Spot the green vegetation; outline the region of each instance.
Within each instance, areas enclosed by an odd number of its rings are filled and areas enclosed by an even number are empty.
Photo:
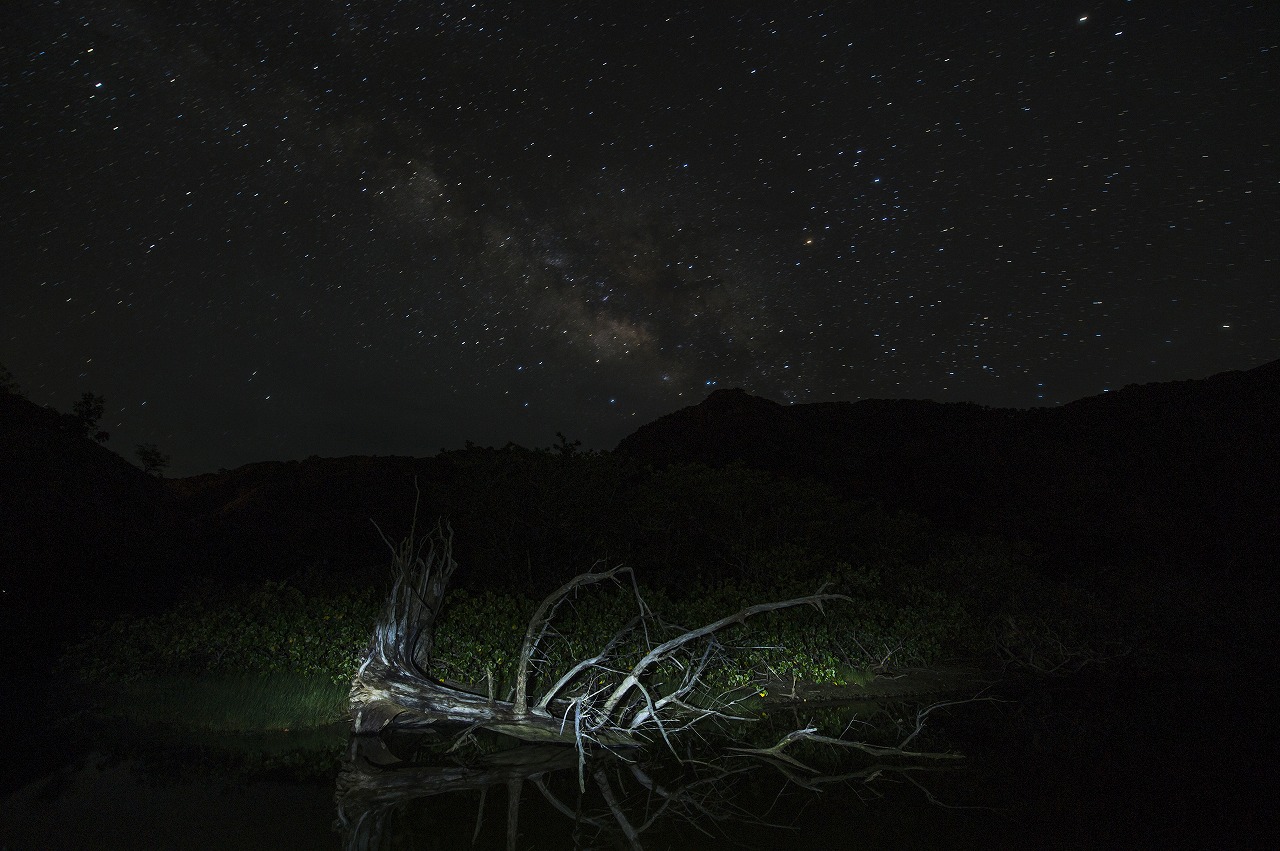
[[[103,633],[73,648],[66,657],[82,680],[105,683],[130,683],[177,676],[212,674],[221,677],[245,673],[313,679],[348,685],[368,639],[381,601],[372,595],[308,595],[286,584],[269,581],[239,601],[190,602],[162,615],[118,620]],[[762,674],[841,684],[880,664],[926,665],[959,648],[971,625],[963,608],[936,592],[908,588],[903,606],[865,596],[827,606],[825,613],[809,609],[775,613],[733,628],[723,636],[728,660],[722,673],[725,683],[742,684]],[[455,589],[448,598],[436,636],[437,675],[472,684],[509,684],[527,621],[538,601],[530,596]],[[557,619],[558,640],[552,643],[549,668],[562,668],[602,647],[636,611],[630,588],[588,591]],[[703,589],[682,599],[672,599],[661,590],[641,590],[646,601],[674,630],[708,622],[752,603],[812,593],[817,586],[775,581]],[[831,577],[829,591],[854,594],[868,580],[862,574],[852,583]]]
[[[106,628],[105,632],[72,648],[63,659],[104,713],[140,722],[162,722],[195,729],[230,731],[304,729],[340,721],[345,716],[348,690],[357,655],[367,638],[378,604],[373,595],[307,595],[283,583],[266,583],[237,599],[189,602],[159,616],[120,619]]]
[[[324,678],[286,673],[228,673],[178,676],[169,675],[112,684],[98,692],[103,715],[124,717],[135,722],[163,724],[198,730],[231,732],[304,730],[341,722],[346,714],[348,688]]]
[[[108,710],[141,721],[167,721],[207,730],[293,729],[325,724],[343,717],[347,690],[381,602],[374,594],[308,595],[284,583],[266,583],[246,595],[214,604],[193,601],[161,615],[118,620],[97,637],[72,648],[66,659],[80,679],[104,696]],[[852,601],[829,604],[824,613],[808,608],[773,613],[725,631],[708,684],[717,689],[739,688],[768,677],[832,684],[866,684],[883,668],[927,665],[972,652],[983,625],[947,594],[914,586],[903,590],[896,601],[878,595],[881,583],[868,573],[846,567],[823,578],[830,590],[851,595]],[[537,599],[521,595],[457,589],[449,596],[436,635],[434,674],[509,696],[520,642]],[[640,591],[650,607],[664,618],[667,633],[650,637],[658,641],[756,602],[811,593],[816,587],[786,574],[781,553],[768,559],[777,569],[769,582],[720,585],[675,600],[660,588]],[[547,644],[546,671],[562,671],[601,648],[636,611],[631,587],[593,589],[580,595],[555,621],[556,637]],[[623,660],[642,652],[639,636],[619,650]],[[679,671],[658,672],[676,683]]]
[[[691,464],[646,470],[604,454],[582,453],[562,437],[562,446],[547,451],[473,449],[443,456],[440,463],[457,468],[424,490],[423,504],[455,519],[460,567],[437,626],[433,674],[507,696],[513,684],[517,654],[529,616],[543,595],[602,556],[633,567],[643,598],[660,619],[658,641],[757,603],[809,595],[820,589],[849,596],[820,612],[806,607],[762,616],[718,634],[710,685],[728,690],[769,678],[831,684],[865,683],[884,670],[964,661],[1050,671],[1104,658],[1123,645],[1124,599],[1099,597],[1043,576],[1030,550],[998,538],[949,534],[914,516],[888,514],[874,506],[839,500],[819,485],[783,480],[735,464],[719,470]],[[323,723],[334,718],[369,639],[385,593],[381,587],[346,587],[326,576],[324,583],[267,581],[237,592],[199,595],[162,614],[119,619],[68,651],[64,664],[83,682],[105,687],[149,717],[207,718],[202,725],[256,729]],[[629,585],[586,589],[558,612],[541,667],[547,675],[595,653],[636,613],[635,592]],[[166,702],[166,692],[210,704],[205,714]],[[224,707],[244,707],[240,720],[227,720]],[[620,653],[639,653],[639,636]],[[261,706],[253,709],[247,694],[261,695]]]
[[[367,642],[381,601],[374,593],[307,594],[285,583],[267,582],[246,593],[213,600],[195,599],[160,615],[118,620],[91,638],[71,648],[65,659],[82,680],[98,683],[126,683],[156,678],[189,675],[286,674],[347,686],[361,650]]]
[[[348,687],[382,601],[372,594],[308,595],[284,583],[266,583],[237,602],[189,603],[162,615],[118,620],[99,636],[70,649],[66,663],[105,700],[108,711],[140,721],[166,721],[207,730],[301,729],[342,719]],[[954,597],[916,585],[902,590],[896,600],[877,595],[881,584],[865,572],[826,576],[830,590],[853,598],[827,605],[824,613],[808,608],[772,613],[724,631],[709,684],[715,689],[734,689],[769,678],[840,685],[869,683],[882,669],[931,665],[982,654],[988,664],[1013,662],[1049,668],[1088,656],[1084,643],[1065,645],[1051,624],[1006,618],[999,645],[989,643],[993,624],[969,611]],[[528,596],[456,589],[448,598],[436,635],[434,674],[509,696],[526,623],[538,600]],[[630,587],[586,591],[555,620],[556,639],[547,643],[546,671],[562,671],[601,648],[636,611]],[[669,627],[659,640],[759,601],[797,596],[816,589],[779,576],[770,582],[714,587],[674,600],[659,588],[640,592]],[[638,636],[619,651],[623,661],[642,652]],[[657,672],[676,683],[679,671]]]

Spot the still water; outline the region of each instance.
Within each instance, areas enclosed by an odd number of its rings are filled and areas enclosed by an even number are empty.
[[[803,742],[786,749],[797,762],[728,750],[736,745],[767,746],[788,730],[813,724],[829,735],[887,743],[914,727],[915,704],[796,707],[732,731],[734,739],[693,737],[677,745],[682,761],[668,751],[596,757],[580,765],[572,748],[499,748],[493,740],[471,740],[452,755],[442,755],[436,737],[399,735],[350,741],[342,729],[239,737],[202,737],[74,719],[14,744],[0,808],[0,849],[266,849],[517,849],[614,848],[640,849],[1077,848],[1273,848],[1267,804],[1255,784],[1266,769],[1256,747],[1240,747],[1232,710],[1158,681],[1106,680],[1019,686],[989,700],[939,708],[909,749],[963,753],[963,760],[885,758]],[[1223,726],[1194,723],[1212,710]]]

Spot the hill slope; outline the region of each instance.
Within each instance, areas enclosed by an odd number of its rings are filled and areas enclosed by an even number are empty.
[[[3,639],[26,654],[97,618],[111,616],[119,610],[163,603],[173,587],[171,572],[181,572],[181,565],[163,557],[173,549],[175,528],[168,521],[168,499],[162,483],[77,431],[69,418],[10,392],[0,392],[0,543]]]
[[[1280,549],[1280,526],[1271,492],[1280,477],[1280,365],[1278,361],[1244,372],[1229,372],[1201,380],[1133,386],[1052,409],[1017,410],[913,400],[887,400],[784,406],[735,390],[716,391],[702,403],[647,424],[619,444],[616,452],[648,463],[697,462],[719,466],[736,460],[781,475],[817,478],[850,498],[870,499],[974,531],[1000,532],[1048,544],[1064,563],[1153,558],[1213,566],[1225,574],[1246,567],[1257,569]]]

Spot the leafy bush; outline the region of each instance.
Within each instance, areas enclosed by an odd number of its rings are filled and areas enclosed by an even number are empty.
[[[969,625],[962,607],[942,594],[921,588],[907,589],[900,604],[878,597],[879,582],[866,572],[839,565],[813,582],[814,563],[794,548],[770,557],[778,568],[766,581],[708,587],[674,600],[661,590],[642,590],[646,603],[664,620],[647,624],[649,643],[664,640],[760,602],[806,596],[825,583],[830,591],[849,594],[853,600],[828,603],[823,613],[806,607],[765,615],[716,635],[725,648],[713,680],[727,686],[744,684],[766,674],[837,684],[865,680],[878,666],[933,663],[954,647]],[[82,679],[100,682],[131,682],[154,677],[256,673],[317,677],[339,684],[349,683],[361,659],[381,602],[371,594],[308,595],[284,583],[266,582],[239,600],[219,603],[192,601],[162,615],[118,620],[97,637],[72,648],[66,659]],[[493,688],[503,698],[510,692],[528,619],[539,601],[529,596],[455,589],[450,592],[435,632],[434,675]],[[633,589],[588,588],[558,611],[538,666],[543,676],[554,676],[601,649],[638,611]],[[619,646],[617,664],[633,662],[646,650],[640,632]]]
[[[127,682],[151,676],[213,672],[289,673],[327,678],[336,683],[348,683],[368,638],[380,601],[371,594],[308,595],[284,583],[265,582],[239,601],[222,602],[190,601],[158,616],[119,619],[102,633],[71,648],[66,658],[82,678],[92,681]]]

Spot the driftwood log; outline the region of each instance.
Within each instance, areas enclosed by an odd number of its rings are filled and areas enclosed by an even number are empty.
[[[542,648],[557,608],[581,588],[631,575],[627,567],[579,574],[543,600],[529,621],[518,661],[514,697],[508,702],[432,675],[435,625],[450,579],[457,566],[451,555],[451,530],[442,526],[422,542],[413,533],[397,547],[392,545],[394,582],[349,695],[354,733],[361,734],[458,722],[532,742],[574,744],[578,748],[580,772],[583,749],[589,745],[612,747],[638,746],[661,737],[670,746],[670,735],[708,717],[728,717],[733,701],[716,701],[699,692],[713,658],[710,645],[716,632],[757,614],[805,604],[816,606],[843,596],[824,593],[749,607],[661,642],[648,639],[650,613],[632,579],[639,614],[594,655],[574,663],[539,694],[531,694],[535,661],[545,658]],[[679,661],[683,679],[671,690],[659,695],[649,681],[656,668],[673,659]],[[626,641],[643,641],[637,662],[620,666],[618,648]]]

